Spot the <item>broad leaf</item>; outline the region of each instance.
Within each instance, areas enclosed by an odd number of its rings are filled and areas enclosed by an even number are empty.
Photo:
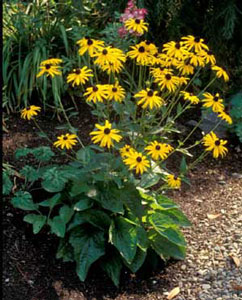
[[[3,180],[3,195],[9,195],[12,189],[13,185],[13,184],[10,178],[6,172],[3,172],[2,178]]]
[[[77,211],[81,211],[91,208],[93,204],[93,201],[89,198],[85,197],[81,197],[81,201],[80,199],[74,206],[74,210]]]
[[[131,263],[135,256],[137,247],[137,230],[136,226],[131,224],[128,220],[122,217],[118,217],[113,221],[112,221],[109,232],[109,239],[112,244],[118,249],[122,257],[129,263]]]
[[[22,149],[17,149],[15,153],[15,158],[18,159],[21,157],[27,156],[29,153],[32,153],[32,149],[26,148],[20,148]]]
[[[145,189],[146,189],[155,185],[159,182],[160,178],[160,176],[158,174],[154,173],[144,173],[146,174],[142,175],[141,180],[139,186]]]
[[[11,201],[12,205],[16,208],[19,208],[23,210],[37,210],[38,208],[38,204],[35,204],[32,199],[32,195],[30,193],[22,191],[17,191]]]
[[[58,259],[62,258],[64,262],[70,262],[74,261],[73,250],[72,246],[68,243],[70,242],[65,241],[65,239],[60,239],[59,245],[58,248],[56,255],[57,260]]]
[[[162,211],[162,214],[165,215],[169,216],[173,221],[174,224],[185,227],[188,227],[192,225],[190,221],[187,218],[182,212],[181,210],[174,208],[172,209],[170,209]]]
[[[154,230],[150,230],[148,233],[148,237],[151,243],[152,248],[156,251],[157,254],[161,256],[165,259],[172,257],[178,259],[183,259],[185,258],[186,248],[182,246],[177,245],[171,242],[167,239],[164,237],[160,235]]]
[[[49,161],[55,154],[54,153],[50,148],[51,147],[44,146],[40,146],[42,147],[37,147],[39,148],[32,149],[32,153],[38,161],[45,162]]]
[[[73,208],[72,208],[67,205],[65,205],[61,207],[59,211],[59,213],[60,217],[65,224],[67,224],[71,219],[74,213],[74,212]]]
[[[44,225],[45,225],[46,221],[47,218],[45,216],[41,215],[31,214],[29,214],[24,217],[24,221],[33,225],[33,233],[36,234],[41,230]]]
[[[147,253],[148,252],[144,251],[139,248],[137,248],[137,251],[135,256],[131,264],[128,264],[128,263],[124,261],[126,266],[134,273],[138,271],[143,264],[145,260]]]
[[[119,197],[119,189],[115,186],[113,185],[108,187],[107,191],[103,190],[99,193],[99,197],[94,198],[102,205],[102,207],[115,213],[119,213],[122,214],[124,213],[123,204],[120,198]]]
[[[69,241],[74,249],[76,264],[76,270],[79,277],[82,282],[86,279],[87,273],[92,263],[105,254],[105,243],[104,232],[95,229],[87,231],[84,229],[79,229],[78,231],[74,232],[70,235]]]
[[[51,228],[51,232],[55,234],[59,237],[62,237],[62,239],[65,235],[66,227],[65,223],[61,218],[60,216],[56,216],[52,219],[53,220],[49,219],[48,224],[49,224]]]
[[[82,193],[85,193],[89,191],[91,187],[88,186],[85,182],[81,181],[74,181],[72,186],[70,192],[69,191],[70,196],[74,197]]]
[[[95,152],[94,151],[89,148],[91,147],[86,147],[81,149],[76,152],[76,158],[82,162],[84,166],[85,165],[88,164],[95,155]]]
[[[44,207],[48,207],[52,210],[56,205],[61,203],[61,195],[62,194],[58,193],[56,194],[52,197],[49,199],[43,201],[37,204],[39,204],[39,205]]]
[[[46,171],[43,175],[42,187],[47,191],[50,192],[59,192],[63,190],[67,181],[67,180],[64,175],[64,173],[56,167],[55,167]]]
[[[25,165],[27,166],[25,166],[20,170],[20,174],[21,174],[25,177],[27,181],[34,181],[38,180],[39,176],[39,172],[31,166]]]
[[[102,268],[107,274],[111,279],[115,285],[116,286],[118,287],[120,278],[120,275],[122,267],[122,262],[119,256],[118,256],[119,254],[114,252],[114,254],[106,255],[104,258],[101,262],[101,266]]]

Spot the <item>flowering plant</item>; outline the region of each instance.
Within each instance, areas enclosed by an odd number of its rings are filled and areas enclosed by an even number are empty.
[[[218,78],[229,80],[228,74],[221,68],[215,65],[216,61],[203,39],[189,36],[177,41],[165,43],[159,53],[157,46],[145,40],[139,42],[126,53],[121,50],[105,44],[100,40],[84,37],[78,41],[80,62],[67,77],[67,82],[82,95],[82,99],[92,108],[92,112],[97,118],[97,122],[90,134],[91,145],[85,145],[63,110],[70,129],[49,143],[71,159],[70,164],[54,165],[48,164],[54,153],[49,147],[42,147],[35,149],[21,149],[16,153],[17,157],[32,154],[40,162],[37,169],[26,165],[20,173],[25,175],[28,191],[18,191],[12,199],[13,206],[29,211],[36,211],[25,216],[24,221],[33,224],[33,233],[37,233],[45,226],[49,226],[50,230],[59,237],[60,242],[56,257],[67,261],[75,261],[77,273],[81,280],[85,280],[90,266],[94,263],[99,263],[117,286],[123,264],[135,273],[147,258],[147,249],[152,249],[164,260],[172,257],[182,260],[185,256],[186,244],[180,228],[191,224],[178,207],[165,193],[167,189],[180,189],[182,182],[189,183],[186,175],[189,170],[211,151],[214,157],[224,156],[227,152],[226,141],[222,140],[212,131],[190,145],[190,138],[202,120],[184,137],[177,127],[176,122],[183,113],[200,105],[203,111],[213,110],[223,121],[233,122],[225,110],[225,105],[220,95],[207,92],[208,87]],[[61,76],[61,60],[52,58],[41,63],[39,76]],[[43,189],[52,194],[50,198],[38,203],[34,202],[29,190],[34,181],[40,181]],[[130,19],[124,22],[126,27],[140,34],[148,30],[148,24],[140,19]],[[214,74],[214,78],[200,91],[195,82],[200,72],[210,69]],[[22,111],[21,117],[32,121],[42,130],[35,118],[41,108],[32,105]],[[206,148],[199,157],[187,165],[185,156],[192,157],[190,150],[202,143]],[[167,164],[175,152],[181,157],[180,167],[171,169]],[[43,207],[49,209],[48,214],[44,213]]]

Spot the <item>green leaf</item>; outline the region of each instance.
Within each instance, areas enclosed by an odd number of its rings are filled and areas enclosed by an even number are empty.
[[[176,113],[179,114],[182,112],[182,106],[180,102],[179,102],[177,106]]]
[[[51,198],[46,200],[39,203],[38,203],[39,205],[44,207],[48,207],[52,210],[56,205],[61,203],[61,195],[62,194],[58,193],[56,194],[52,197]]]
[[[42,147],[37,147],[39,148],[32,149],[32,153],[38,161],[45,162],[49,161],[55,154],[54,153],[50,148],[51,147],[44,146],[40,146]]]
[[[89,191],[91,187],[88,186],[85,182],[81,181],[74,181],[70,191],[69,193],[71,197],[74,197],[82,193],[85,193]]]
[[[107,274],[111,279],[115,285],[116,286],[118,287],[120,278],[120,275],[122,267],[122,262],[119,256],[118,257],[119,253],[116,253],[112,254],[112,253],[107,256],[101,261],[101,266],[102,268]]]
[[[165,259],[172,257],[176,259],[184,259],[185,257],[186,249],[184,246],[180,246],[173,243],[164,237],[160,235],[154,230],[150,230],[148,233],[148,237],[151,242],[151,245],[158,255],[163,256],[164,260]]]
[[[167,197],[163,195],[156,195],[156,199],[158,204],[162,206],[164,209],[177,208],[178,208],[178,205],[173,201]]]
[[[171,242],[181,246],[186,246],[186,243],[184,238],[182,234],[179,230],[174,224],[173,226],[173,220],[169,217],[168,216],[161,213],[156,212],[149,216],[149,218],[148,218],[150,223],[159,234],[163,236]]]
[[[141,226],[140,226],[138,227],[137,228],[137,245],[141,250],[146,251],[147,247],[148,249],[149,243],[146,230]]]
[[[59,237],[62,237],[62,239],[65,235],[66,228],[65,223],[61,218],[60,216],[56,216],[52,219],[53,220],[49,219],[48,224],[49,224],[51,228],[51,232],[55,234]]]
[[[182,174],[186,174],[187,172],[187,167],[186,160],[185,156],[183,156],[180,164],[180,173]]]
[[[173,208],[175,209],[170,209],[162,211],[162,214],[165,215],[169,216],[173,221],[174,224],[185,227],[188,227],[192,225],[191,223],[183,213],[183,212],[178,209],[177,209]]]
[[[81,161],[84,165],[88,164],[95,155],[95,152],[94,151],[89,148],[91,147],[86,147],[81,149],[76,152],[76,158]]]
[[[72,246],[64,239],[60,239],[60,240],[58,248],[56,255],[57,260],[58,259],[62,258],[64,262],[73,262],[74,260],[74,255]]]
[[[10,178],[6,172],[3,172],[2,178],[3,180],[3,195],[9,195],[12,189],[13,185],[12,180],[11,182]]]
[[[69,225],[67,230],[69,231],[70,230],[82,224],[88,223],[102,230],[107,230],[111,223],[111,219],[110,218],[105,212],[98,210],[92,209],[88,209],[90,210],[85,210],[84,212],[76,213],[72,221]]]
[[[67,224],[71,219],[74,213],[74,212],[73,208],[72,208],[67,205],[65,205],[61,207],[59,211],[59,213],[60,217],[65,224]]]
[[[93,201],[89,198],[85,197],[81,197],[83,198],[74,205],[74,210],[77,211],[81,211],[91,208],[93,204]]]
[[[27,181],[31,181],[32,182],[38,180],[39,176],[39,172],[31,166],[25,165],[27,166],[25,166],[20,170],[20,174],[21,174],[25,177]]]
[[[32,149],[26,148],[20,148],[22,149],[17,149],[15,153],[15,158],[18,159],[21,157],[25,157],[26,156],[30,153],[32,153]]]
[[[146,251],[144,251],[139,248],[138,248],[135,256],[131,264],[127,264],[129,263],[125,262],[125,265],[134,273],[138,271],[143,264],[145,260],[147,254]]]
[[[89,269],[92,263],[105,254],[105,241],[104,232],[95,229],[87,231],[86,229],[79,229],[78,231],[74,232],[70,235],[69,241],[74,249],[76,264],[76,270],[79,277],[81,281],[85,280]]]
[[[38,204],[35,204],[32,199],[32,195],[28,192],[22,191],[17,191],[11,201],[12,205],[16,208],[19,208],[23,210],[37,210],[38,208]]]
[[[117,195],[119,191],[117,187],[113,185],[110,185],[107,190],[103,190],[100,192],[98,197],[95,197],[95,201],[96,199],[102,206],[102,207],[115,213],[119,213],[122,214],[124,213],[123,204],[121,200]]]
[[[33,233],[36,234],[40,231],[45,224],[47,219],[45,216],[41,215],[31,214],[29,214],[25,216],[23,220],[28,223],[32,224],[33,226]]]
[[[154,173],[144,173],[146,174],[142,175],[141,180],[139,186],[145,189],[146,189],[155,185],[159,182],[160,178],[160,176],[158,174]]]
[[[114,221],[112,221],[109,231],[109,239],[112,244],[118,249],[122,257],[129,263],[131,263],[135,256],[137,247],[137,231],[136,226],[132,225],[128,220],[122,217],[116,217]]]
[[[63,190],[67,181],[67,180],[65,177],[63,172],[56,167],[53,167],[45,172],[43,175],[42,187],[47,191],[50,192],[59,192]]]

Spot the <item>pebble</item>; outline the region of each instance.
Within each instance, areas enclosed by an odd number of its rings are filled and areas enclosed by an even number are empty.
[[[182,270],[186,270],[186,265],[182,265],[181,268]]]
[[[211,285],[209,284],[202,284],[202,288],[205,290],[207,290],[211,288]]]

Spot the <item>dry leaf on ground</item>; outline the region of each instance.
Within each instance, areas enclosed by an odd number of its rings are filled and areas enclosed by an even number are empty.
[[[177,296],[180,292],[180,288],[179,287],[175,287],[177,288],[172,289],[169,293],[167,297],[168,300],[170,300]]]
[[[242,286],[241,285],[233,284],[232,283],[232,288],[237,291],[242,291]]]
[[[220,212],[219,214],[207,214],[208,219],[215,219],[219,217],[220,216],[221,216]]]
[[[240,259],[237,257],[233,255],[229,256],[231,257],[235,265],[238,267],[240,266]]]

